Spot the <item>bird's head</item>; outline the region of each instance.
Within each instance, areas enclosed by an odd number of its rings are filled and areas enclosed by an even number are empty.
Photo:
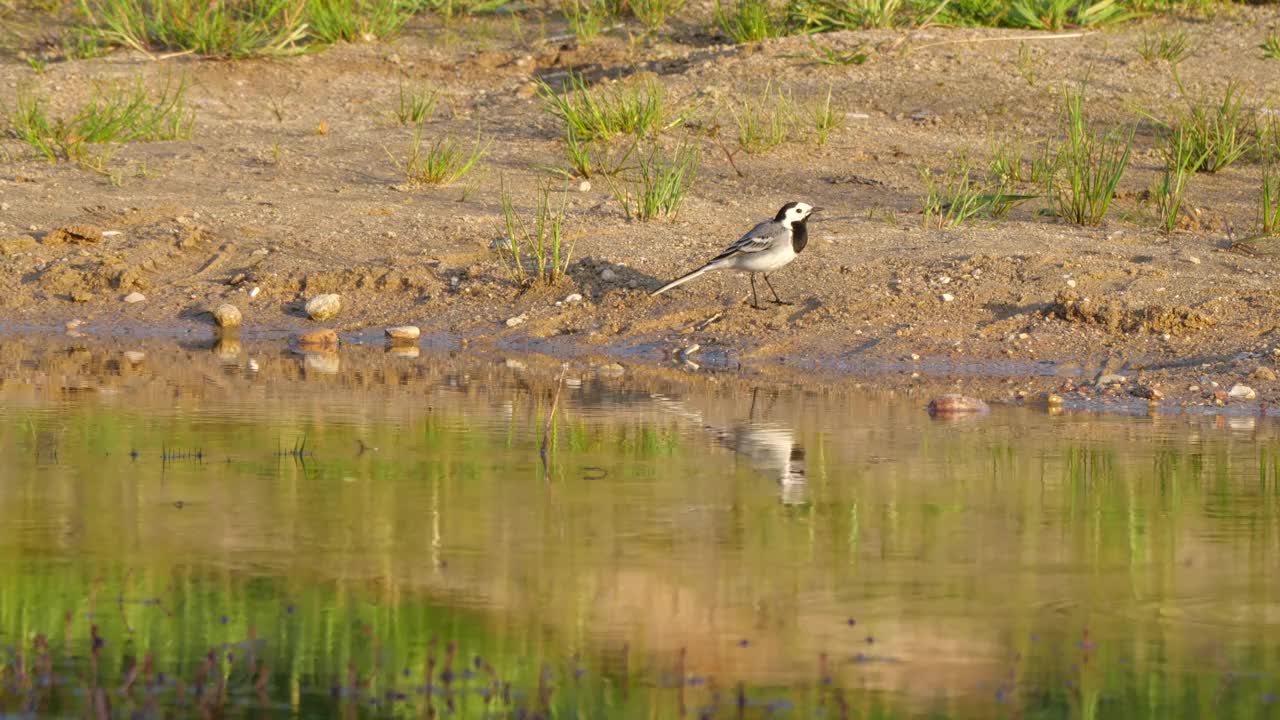
[[[775,221],[782,223],[785,227],[791,227],[793,224],[805,222],[813,213],[821,209],[802,202],[789,202],[780,209],[775,217]]]

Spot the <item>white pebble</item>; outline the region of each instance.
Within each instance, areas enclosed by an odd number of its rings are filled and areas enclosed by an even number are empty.
[[[124,297],[124,302],[132,304],[145,301],[146,297],[142,293],[134,291]]]
[[[943,293],[940,297],[941,301],[945,303],[949,303],[954,301],[955,299],[954,295],[947,293]]]
[[[330,293],[315,296],[306,303],[305,310],[309,318],[316,321],[324,321],[335,317],[341,309],[341,301],[339,295]]]
[[[386,337],[393,340],[417,340],[420,336],[420,329],[416,326],[407,325],[403,326],[387,327],[384,332]]]
[[[1256,394],[1255,390],[1248,386],[1241,384],[1235,384],[1229,389],[1228,396],[1233,399],[1252,400],[1256,398]]]

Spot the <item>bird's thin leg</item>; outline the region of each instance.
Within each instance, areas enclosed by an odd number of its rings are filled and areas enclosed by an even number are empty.
[[[752,307],[757,310],[762,309],[758,303],[758,298],[754,280],[755,272],[749,273],[749,277],[752,291]]]
[[[768,286],[774,297],[774,303],[780,305],[792,305],[793,303],[784,301],[783,302],[769,281],[768,274],[763,274],[766,285]]]

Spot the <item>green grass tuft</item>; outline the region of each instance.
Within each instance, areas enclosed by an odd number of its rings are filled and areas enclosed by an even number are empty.
[[[1006,21],[1010,26],[1049,31],[1057,31],[1069,26],[1089,28],[1108,25],[1132,19],[1136,15],[1117,0],[1097,0],[1093,2],[1086,0],[1013,0]]]
[[[399,88],[398,103],[394,110],[395,117],[403,125],[418,125],[429,119],[434,113],[438,99],[438,92],[430,88],[409,89],[402,83]]]
[[[1185,128],[1178,128],[1170,134],[1165,152],[1165,167],[1160,182],[1152,192],[1163,232],[1170,233],[1175,229],[1189,179],[1204,160],[1203,149],[1199,148],[1191,138]]]
[[[611,192],[622,206],[626,218],[646,221],[657,218],[674,216],[682,205],[696,178],[699,155],[695,146],[682,146],[671,159],[665,159],[658,156],[656,148],[638,161],[634,176],[630,178],[606,176]]]
[[[904,9],[904,0],[790,0],[787,6],[787,17],[790,26],[799,32],[814,33],[896,27],[899,23],[900,15]]]
[[[1011,186],[998,178],[988,181],[974,179],[975,171],[967,159],[962,157],[951,160],[951,164],[940,177],[928,169],[921,169],[921,175],[926,185],[926,194],[923,210],[925,227],[946,227],[960,224],[979,218],[1004,219],[1013,208],[1036,196],[1011,192]]]
[[[730,111],[738,131],[737,140],[739,147],[750,153],[760,153],[778,146],[792,137],[797,123],[797,115],[795,105],[791,98],[780,91],[774,92],[770,81],[758,97],[747,92],[738,103],[730,105]]]
[[[628,0],[627,4],[630,8],[634,17],[647,27],[651,31],[655,31],[664,25],[669,18],[684,8],[685,0]]]
[[[1075,224],[1094,225],[1101,223],[1115,196],[1116,189],[1129,161],[1134,131],[1113,130],[1103,133],[1089,128],[1084,112],[1085,90],[1083,84],[1077,91],[1065,90],[1062,117],[1064,137],[1049,151],[1053,159],[1046,164],[1052,168],[1047,185],[1049,195],[1059,216]]]
[[[639,143],[639,138],[634,138],[620,154],[611,152],[610,142],[605,140],[585,141],[578,138],[574,129],[566,126],[565,146],[570,169],[567,175],[588,178],[598,175],[613,175],[619,173]]]
[[[1270,235],[1280,234],[1280,121],[1273,120],[1263,135],[1261,144],[1262,174],[1262,181],[1259,199],[1259,226],[1262,233]]]
[[[1029,177],[1024,171],[1024,148],[1022,142],[1011,140],[1000,142],[993,142],[989,165],[989,174],[1001,184],[1006,186],[1026,181]]]
[[[1275,33],[1271,33],[1258,47],[1263,50],[1263,55],[1264,59],[1275,59],[1280,60],[1280,34]]]
[[[1179,129],[1185,132],[1193,151],[1193,155],[1202,159],[1192,170],[1214,173],[1229,166],[1246,153],[1253,144],[1256,127],[1252,114],[1247,112],[1237,86],[1234,82],[1228,82],[1221,102],[1213,103],[1204,98],[1190,101],[1188,110],[1179,124]]]
[[[1280,234],[1280,171],[1275,162],[1264,163],[1261,190],[1259,201],[1259,226],[1262,233],[1271,235]]]
[[[14,134],[49,160],[81,160],[87,157],[87,145],[190,138],[194,125],[194,114],[185,105],[186,84],[184,80],[175,86],[167,84],[159,93],[151,94],[140,84],[129,87],[117,86],[97,90],[93,98],[69,118],[54,120],[45,111],[39,98],[22,91],[17,94],[15,107],[9,114],[9,123]]]
[[[844,125],[845,118],[843,114],[833,109],[831,104],[832,96],[832,90],[830,84],[823,100],[809,107],[810,124],[814,128],[818,145],[825,145],[832,130],[838,129]]]
[[[573,244],[567,240],[564,231],[568,191],[561,191],[558,204],[552,202],[550,187],[541,188],[531,225],[526,223],[517,213],[504,181],[501,191],[501,201],[508,242],[500,251],[509,261],[513,277],[525,286],[542,283],[556,286],[565,275],[572,255]]]
[[[579,45],[584,46],[593,41],[604,29],[605,23],[616,18],[615,10],[609,0],[564,0],[561,5],[561,11],[569,24]]]
[[[394,165],[403,172],[408,182],[418,185],[446,185],[458,181],[470,173],[486,152],[486,147],[479,138],[470,152],[463,150],[450,138],[438,139],[425,149],[420,131],[415,131],[412,143],[408,154],[404,160],[398,160],[387,152]]]
[[[294,54],[304,51],[307,34],[305,7],[295,0],[246,0],[236,3],[210,2],[206,0],[79,0],[82,12],[91,24],[90,29],[101,42],[122,45],[147,53],[159,51],[191,52],[203,55],[234,58]]]
[[[1180,30],[1175,32],[1144,35],[1138,48],[1139,55],[1146,61],[1150,63],[1162,60],[1175,65],[1189,57],[1195,49],[1186,32]]]
[[[626,133],[642,136],[657,133],[683,123],[687,115],[687,111],[672,114],[668,111],[662,86],[656,80],[608,89],[590,89],[581,76],[570,74],[565,92],[559,93],[540,80],[539,92],[546,110],[561,119],[583,141],[603,139]]]
[[[409,0],[306,0],[306,19],[310,36],[323,43],[352,42],[385,38],[396,34],[418,9],[418,4]]]
[[[717,1],[715,8],[715,20],[722,32],[736,43],[751,43],[788,34],[784,18],[774,10],[769,0],[739,0],[728,6]]]

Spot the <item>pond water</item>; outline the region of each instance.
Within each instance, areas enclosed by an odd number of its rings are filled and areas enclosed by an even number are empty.
[[[7,338],[0,348],[0,711],[81,717],[244,716],[660,718],[669,717],[1280,718],[1280,432],[1272,421],[1251,418],[1067,416],[1010,407],[962,423],[931,420],[920,397],[752,386],[742,378],[630,369],[620,375],[545,361],[347,346],[337,354],[298,355],[279,344]]]

